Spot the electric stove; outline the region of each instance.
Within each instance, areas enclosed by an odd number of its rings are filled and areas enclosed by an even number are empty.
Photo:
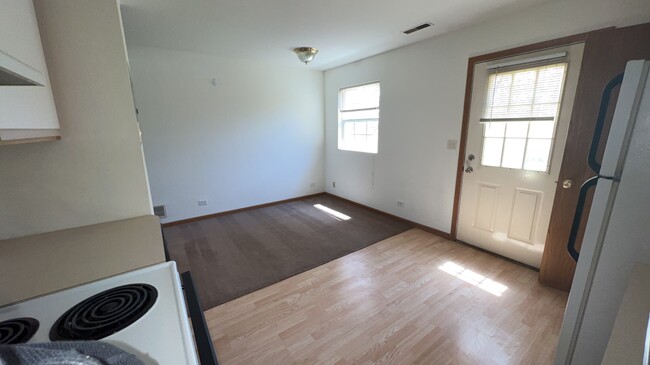
[[[109,343],[135,355],[147,365],[163,365],[198,364],[179,275],[174,262],[170,261],[129,272],[0,308],[0,344],[38,343],[60,341],[95,340]]]

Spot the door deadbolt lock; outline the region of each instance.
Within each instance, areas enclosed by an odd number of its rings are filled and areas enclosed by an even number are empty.
[[[575,182],[574,181],[570,179],[567,179],[562,182],[562,186],[564,189],[568,189],[572,188],[575,184]]]
[[[473,168],[471,166],[471,160],[472,162],[475,158],[474,154],[469,154],[467,157],[468,163],[467,161],[467,166],[464,170],[465,173],[471,173],[473,172]]]

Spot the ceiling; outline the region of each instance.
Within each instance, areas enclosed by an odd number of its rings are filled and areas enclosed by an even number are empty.
[[[546,0],[318,0],[120,0],[126,37],[129,44],[167,48],[236,58],[263,59],[265,63],[302,67],[291,49],[301,46],[317,47],[319,52],[314,61],[307,66],[311,69],[324,70],[332,68],[454,30],[475,22],[480,22],[503,13],[515,11]],[[402,31],[425,22],[433,22],[434,26],[406,36]]]

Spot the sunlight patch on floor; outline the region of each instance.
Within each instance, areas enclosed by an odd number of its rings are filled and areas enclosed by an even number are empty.
[[[324,206],[320,204],[315,204],[314,207],[326,213],[339,220],[349,220],[352,218],[351,217],[344,214],[328,207]]]
[[[482,289],[485,291],[497,296],[501,296],[508,288],[508,287],[498,282],[492,280],[471,270],[467,269],[462,266],[450,261],[439,267],[439,269]]]

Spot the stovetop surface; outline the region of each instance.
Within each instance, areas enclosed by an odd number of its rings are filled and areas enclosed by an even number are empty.
[[[134,285],[146,288],[152,293],[151,289],[155,290],[155,300],[147,302],[148,308],[137,317],[113,334],[111,329],[99,340],[113,344],[135,355],[147,364],[198,364],[190,331],[185,305],[175,262],[166,262],[76,287],[0,308],[0,321],[25,317],[35,318],[39,323],[37,331],[27,343],[50,342],[50,333],[56,322],[76,305],[104,291],[127,285]],[[93,311],[95,324],[105,318],[107,312],[120,311],[119,306],[128,309],[124,298],[120,297],[98,306]]]

